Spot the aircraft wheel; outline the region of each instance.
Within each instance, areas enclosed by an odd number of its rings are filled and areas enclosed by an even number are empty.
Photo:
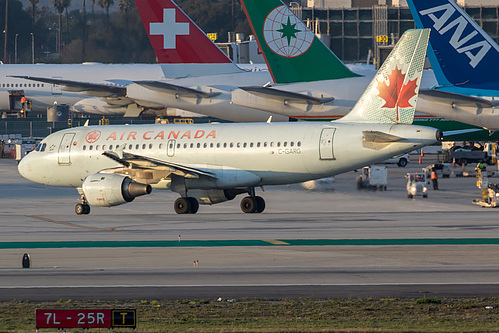
[[[190,212],[188,213],[194,214],[198,212],[199,207],[199,203],[196,198],[190,197],[186,199],[188,199],[190,203]]]
[[[260,213],[264,211],[266,207],[265,201],[262,197],[258,196],[257,195],[254,199],[256,200],[257,207],[256,208],[256,213]]]
[[[244,213],[254,213],[257,209],[257,203],[255,199],[251,197],[248,196],[248,197],[243,198],[240,205],[241,209]]]
[[[77,215],[81,215],[84,214],[85,210],[84,205],[79,203],[77,204],[76,204],[75,208],[75,212]]]
[[[413,197],[413,195],[411,194],[406,195],[408,196],[408,198],[412,199]]]
[[[84,215],[88,215],[90,212],[90,206],[87,204],[83,204],[83,209],[84,207],[83,213]]]
[[[174,206],[175,212],[178,214],[186,214],[190,212],[191,210],[191,204],[189,199],[187,198],[180,197],[175,201]]]

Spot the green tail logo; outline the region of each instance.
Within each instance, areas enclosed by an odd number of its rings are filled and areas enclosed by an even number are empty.
[[[334,54],[328,47],[323,44],[305,24],[294,15],[290,9],[279,0],[242,0],[242,4],[259,45],[263,53],[270,71],[275,83],[310,82],[310,81],[329,80],[354,77],[359,76],[350,71]]]

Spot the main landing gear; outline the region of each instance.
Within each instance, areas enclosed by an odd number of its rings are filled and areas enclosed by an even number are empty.
[[[88,215],[90,212],[90,206],[87,201],[84,195],[82,194],[80,199],[81,203],[76,204],[75,209],[75,213],[78,215]]]
[[[241,210],[245,213],[260,213],[264,211],[266,205],[264,200],[262,197],[258,196],[247,196],[242,199],[240,204]]]
[[[178,214],[196,214],[199,208],[199,204],[197,200],[195,198],[191,197],[180,197],[175,201],[174,206],[175,212]]]

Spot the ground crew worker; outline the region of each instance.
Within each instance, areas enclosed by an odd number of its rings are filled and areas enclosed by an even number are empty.
[[[4,149],[5,151],[5,141],[2,139],[0,142],[0,152],[1,158],[4,158],[5,154]]]
[[[434,190],[438,190],[438,178],[435,168],[433,168],[431,174],[431,179],[433,184],[433,188]]]
[[[485,171],[486,169],[486,164],[482,161],[484,160],[480,160],[480,161],[477,165],[477,169],[482,170],[480,171]]]

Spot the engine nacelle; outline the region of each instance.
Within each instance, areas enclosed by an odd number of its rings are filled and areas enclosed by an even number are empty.
[[[90,205],[107,207],[119,205],[133,201],[135,197],[147,194],[150,194],[152,189],[150,185],[143,184],[133,181],[130,177],[117,174],[96,173],[88,176],[83,180],[82,189],[85,197]]]
[[[187,196],[196,198],[200,204],[205,204],[209,205],[223,202],[233,200],[238,194],[246,192],[245,190],[232,189],[220,190],[208,190],[190,189]]]

